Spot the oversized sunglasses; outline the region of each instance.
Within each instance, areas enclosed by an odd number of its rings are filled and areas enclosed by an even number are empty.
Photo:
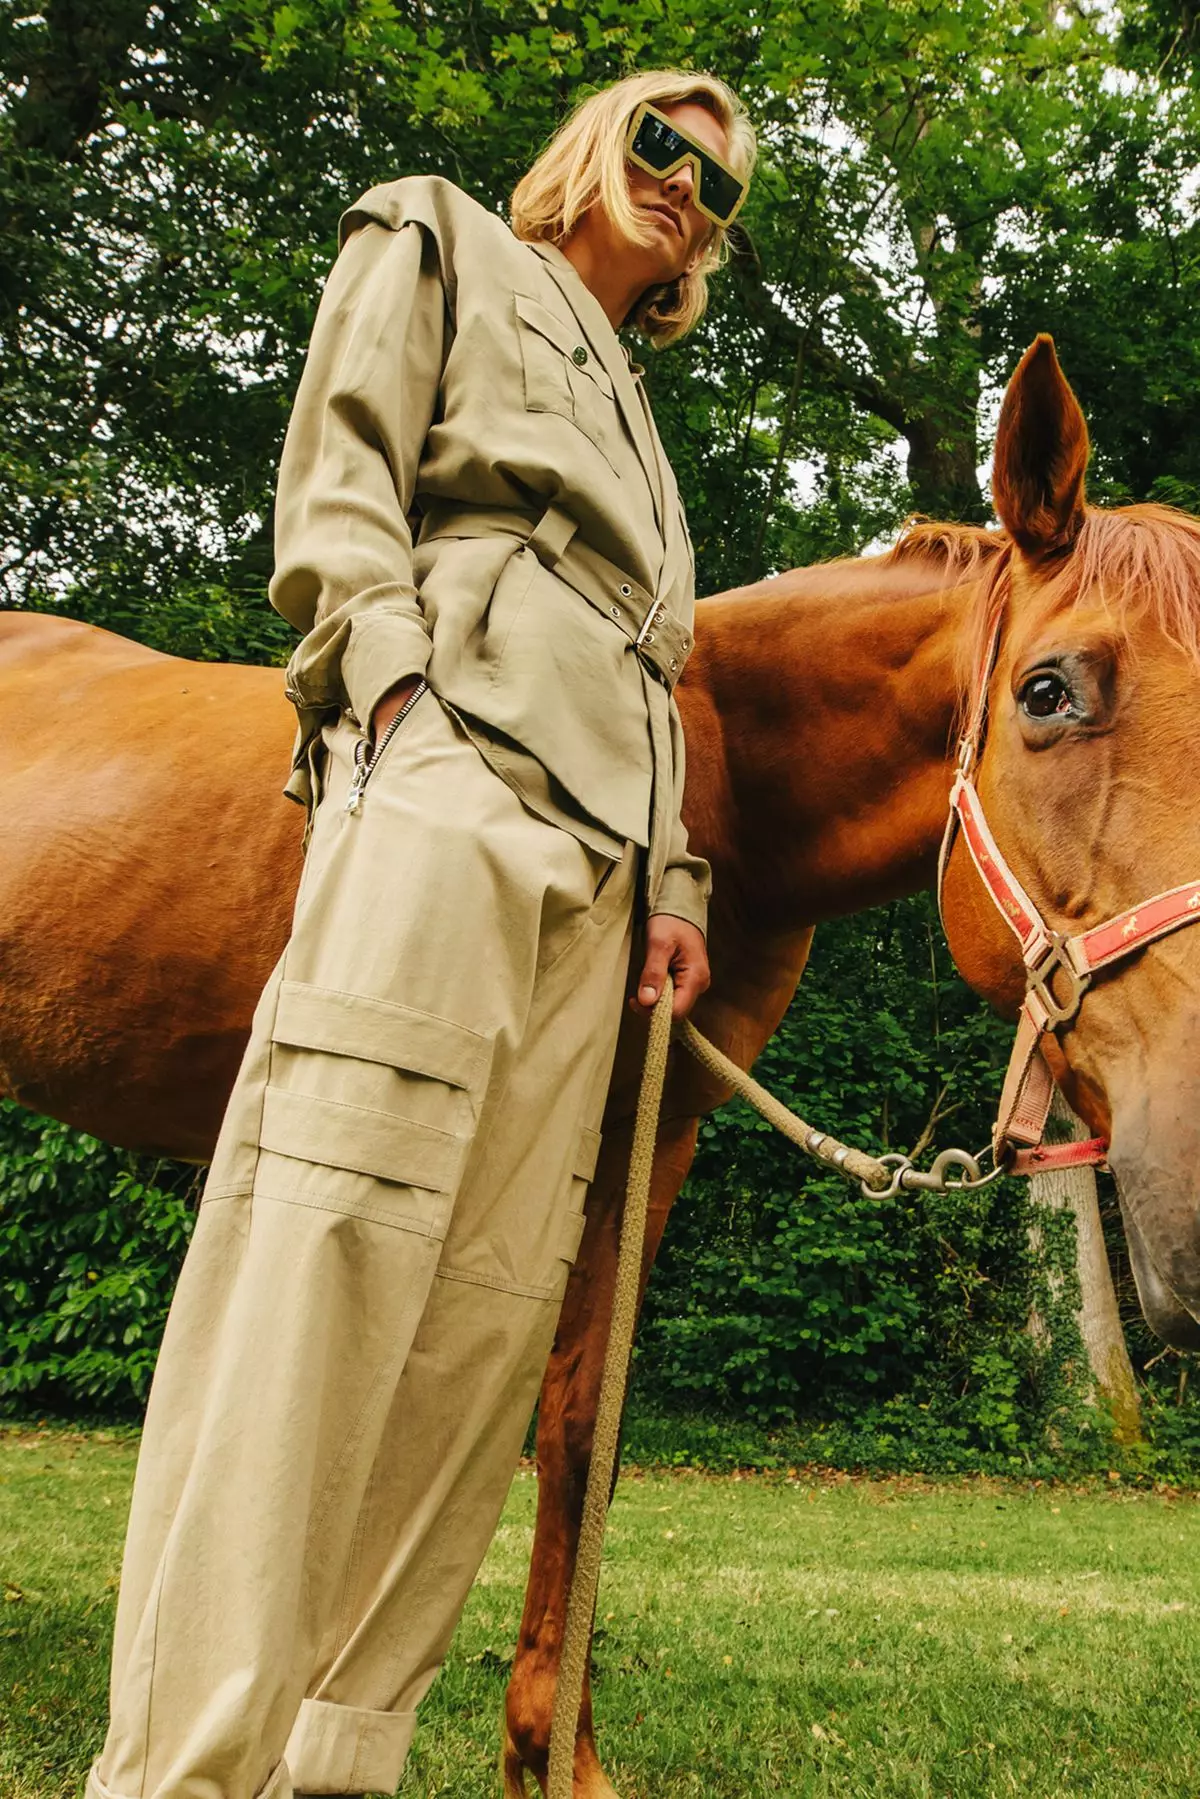
[[[712,152],[682,131],[652,105],[643,102],[634,114],[626,139],[626,156],[638,167],[660,179],[666,179],[690,161],[694,177],[693,203],[700,212],[718,226],[725,227],[731,223],[746,197],[748,183]]]

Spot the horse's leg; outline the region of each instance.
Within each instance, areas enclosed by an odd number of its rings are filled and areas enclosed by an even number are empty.
[[[628,1124],[608,1132],[587,1206],[588,1221],[580,1255],[570,1281],[540,1399],[538,1435],[538,1508],[531,1569],[518,1645],[507,1693],[504,1756],[504,1799],[525,1799],[527,1771],[545,1791],[552,1714],[571,1577],[574,1565],[611,1311],[632,1130]],[[664,1122],[657,1145],[642,1273],[642,1294],[671,1208],[690,1164],[699,1123],[695,1116]],[[585,1679],[575,1750],[574,1799],[618,1799],[600,1765],[594,1746],[589,1682]]]

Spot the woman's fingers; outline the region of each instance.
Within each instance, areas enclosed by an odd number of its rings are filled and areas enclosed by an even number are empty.
[[[669,914],[654,914],[647,923],[645,956],[633,1005],[644,1013],[652,1010],[662,989],[666,974],[670,973],[676,985],[671,1013],[675,1019],[686,1016],[710,983],[710,975],[704,935],[694,924]]]

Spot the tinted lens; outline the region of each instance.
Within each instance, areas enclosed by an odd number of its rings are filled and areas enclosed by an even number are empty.
[[[690,143],[664,121],[648,113],[643,118],[634,137],[631,149],[657,170],[667,170],[691,149]]]
[[[700,175],[697,197],[698,202],[722,223],[727,222],[737,209],[744,192],[744,184],[717,164],[702,156],[700,164]]]
[[[673,128],[667,121],[647,112],[639,124],[630,144],[630,150],[650,169],[661,174],[671,171],[686,157],[695,157],[697,165],[697,204],[720,224],[727,223],[736,211],[745,191],[744,184],[711,158],[698,143]]]

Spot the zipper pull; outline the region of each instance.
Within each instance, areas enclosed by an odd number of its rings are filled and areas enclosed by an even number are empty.
[[[370,773],[373,757],[369,757],[367,740],[363,738],[355,744],[355,767],[351,785],[344,809],[351,815],[357,814],[361,806],[363,793]]]

